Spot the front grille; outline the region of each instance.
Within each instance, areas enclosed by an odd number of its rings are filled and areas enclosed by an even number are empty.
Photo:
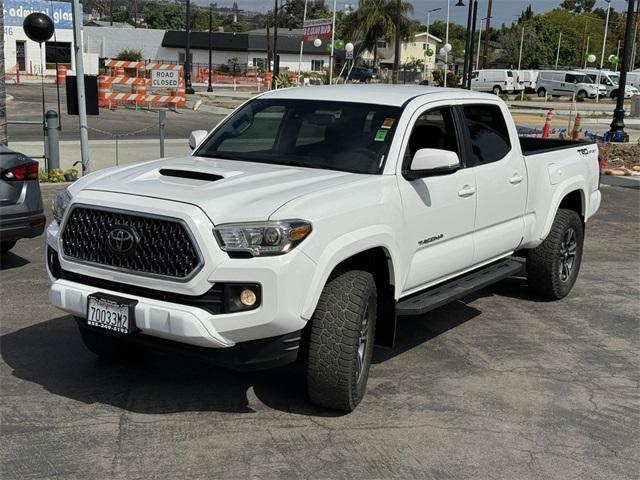
[[[200,256],[184,223],[177,219],[133,214],[117,210],[105,210],[76,206],[72,210],[62,232],[62,246],[63,256],[72,260],[104,266],[108,268],[146,275],[167,277],[177,280],[186,280],[201,268],[202,262]],[[132,248],[121,251],[114,247],[122,246],[109,239],[116,230],[120,231],[124,230],[131,240]]]

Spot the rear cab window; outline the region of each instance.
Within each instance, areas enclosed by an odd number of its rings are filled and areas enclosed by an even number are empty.
[[[468,132],[471,149],[471,159],[474,164],[478,165],[482,165],[502,160],[512,149],[508,128],[501,109],[498,105],[486,104],[477,104],[475,105],[466,105],[462,107],[462,111]]]

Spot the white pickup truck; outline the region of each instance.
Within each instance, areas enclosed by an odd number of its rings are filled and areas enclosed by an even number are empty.
[[[600,206],[598,150],[594,143],[520,138],[504,102],[492,95],[453,89],[372,85],[350,85],[276,90],[259,96],[244,104],[211,131],[191,134],[192,155],[106,169],[81,178],[54,199],[54,220],[47,228],[47,257],[51,303],[76,317],[85,346],[100,356],[122,357],[151,348],[185,352],[234,369],[257,369],[300,361],[305,366],[310,400],[317,405],[350,411],[364,397],[374,343],[393,348],[397,315],[420,315],[508,276],[524,272],[533,293],[556,300],[570,293],[580,269],[585,225]]]

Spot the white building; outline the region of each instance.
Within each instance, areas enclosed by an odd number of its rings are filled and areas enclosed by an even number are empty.
[[[413,39],[402,42],[401,46],[400,63],[402,65],[420,60],[425,61],[427,69],[432,70],[436,67],[435,63],[436,59],[437,45],[443,41],[430,33],[427,38],[426,32],[416,33]],[[377,45],[377,61],[381,66],[392,67],[394,63],[395,53],[395,43],[380,40]],[[373,52],[366,51],[363,55],[363,59],[369,61],[373,61]],[[424,55],[429,49],[434,53],[430,56]]]

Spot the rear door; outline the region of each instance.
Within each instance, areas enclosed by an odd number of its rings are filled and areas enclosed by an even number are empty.
[[[403,212],[406,229],[402,239],[404,251],[410,252],[410,263],[404,285],[404,295],[418,290],[442,278],[456,273],[469,267],[473,261],[473,234],[476,206],[476,182],[473,170],[464,165],[464,150],[460,131],[461,124],[456,110],[452,106],[431,104],[415,113],[412,119],[410,133],[404,140],[402,170],[408,169],[415,152],[422,148],[432,148],[456,152],[463,163],[462,168],[453,173],[410,180],[398,173],[398,181],[403,207]]]
[[[514,251],[521,244],[524,228],[524,217],[527,193],[527,177],[524,161],[515,131],[510,131],[504,116],[510,115],[503,104],[479,102],[459,107],[464,122],[464,130],[467,137],[468,151],[477,186],[477,200],[474,241],[475,250],[474,263],[480,263]]]

